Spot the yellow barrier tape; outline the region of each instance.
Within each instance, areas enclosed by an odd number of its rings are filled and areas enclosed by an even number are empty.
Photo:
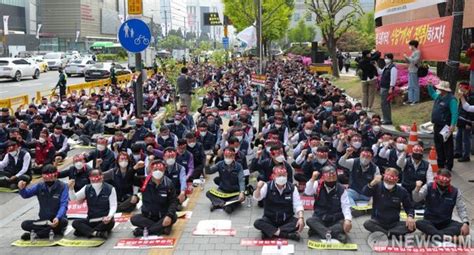
[[[370,210],[372,209],[372,205],[366,205],[362,206],[352,206],[353,209],[359,211],[363,211]]]
[[[0,187],[0,192],[9,193],[13,193],[18,192],[18,189],[12,189],[5,187]]]
[[[28,241],[22,240],[16,240],[11,244],[12,246],[21,247],[51,247],[57,245],[57,242],[51,242],[48,240],[35,240],[35,242]]]
[[[66,247],[97,247],[105,243],[105,240],[99,240],[95,239],[87,240],[80,240],[62,239],[57,242],[55,242],[59,245]]]
[[[405,211],[401,211],[400,213],[400,217],[402,220],[406,220],[407,219],[407,215]],[[418,215],[416,213],[414,219],[416,220],[420,220],[424,218],[424,216],[422,215]]]
[[[328,244],[311,240],[309,240],[307,245],[308,247],[309,248],[319,250],[356,250],[358,249],[358,245],[354,243],[345,243],[347,244],[339,243],[336,244],[332,243]]]
[[[239,192],[229,193],[225,193],[218,190],[214,188],[213,188],[209,190],[210,193],[220,198],[228,198],[237,196],[241,193]]]

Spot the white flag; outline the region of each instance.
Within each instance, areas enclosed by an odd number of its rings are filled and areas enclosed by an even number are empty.
[[[241,41],[245,43],[247,49],[250,48],[256,47],[256,43],[257,39],[256,34],[256,28],[253,26],[251,26],[246,28],[239,33],[237,34],[236,38]]]
[[[80,34],[80,30],[77,30],[76,32],[76,36],[75,41],[77,44]]]
[[[3,22],[4,28],[3,26],[4,34],[4,35],[8,35],[9,31],[8,30],[8,22],[9,16],[3,16]]]
[[[36,39],[39,39],[40,33],[41,27],[42,29],[42,24],[38,24],[38,26],[36,34]]]

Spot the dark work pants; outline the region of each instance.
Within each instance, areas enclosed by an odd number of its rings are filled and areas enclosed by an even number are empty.
[[[165,231],[167,235],[168,234],[169,234],[173,225],[177,220],[177,217],[171,217],[172,221],[171,225],[167,227],[163,227],[163,221],[165,217],[160,218],[162,219],[155,218],[157,219],[152,219],[143,215],[144,214],[137,214],[132,216],[130,220],[132,225],[137,227],[141,229],[147,228],[149,234],[154,235],[162,235]]]
[[[199,166],[195,166],[193,173],[189,178],[189,179],[186,181],[191,182],[196,179],[199,179],[202,173],[203,173],[204,165],[197,165]]]
[[[113,228],[115,224],[114,219],[112,219],[108,224],[104,224],[102,221],[98,222],[91,222],[90,223],[88,219],[77,219],[72,222],[72,225],[75,230],[75,235],[77,236],[92,237],[93,232],[96,231],[101,232],[105,231],[110,232]]]
[[[280,235],[278,235],[285,238],[287,237],[289,233],[293,233],[297,231],[297,227],[296,226],[298,219],[294,217],[289,218],[287,221],[283,222],[276,223],[264,216],[260,219],[257,219],[254,223],[254,227],[262,232],[265,236],[270,237],[272,237],[279,228],[280,230]]]
[[[12,176],[9,172],[1,171],[0,172],[0,187],[5,187],[13,189],[15,189],[18,187],[17,185],[19,181],[24,181],[28,184],[29,182],[30,184],[31,178],[30,176],[25,174],[18,177],[15,181],[11,181],[8,179],[6,178],[10,178]]]
[[[451,221],[444,223],[439,224],[435,224],[427,220],[418,220],[416,223],[416,228],[418,229],[425,234],[429,236],[437,236],[442,238],[443,235],[454,236],[460,235],[460,230],[463,224],[459,222],[451,220]]]
[[[406,222],[402,221],[398,221],[394,223],[390,224],[383,224],[378,221],[374,219],[370,219],[366,221],[365,221],[363,225],[366,230],[372,233],[378,231],[383,233],[387,235],[387,236],[391,235],[396,236],[406,235],[405,234],[413,232],[414,231],[409,231],[407,227],[406,226]]]
[[[453,153],[454,146],[453,141],[453,135],[450,136],[446,142],[445,143],[442,136],[438,133],[443,129],[444,125],[442,125],[434,124],[434,141],[437,154],[437,161],[439,168],[445,168],[451,171],[453,167],[454,156]]]
[[[52,229],[55,235],[63,235],[64,231],[66,228],[68,224],[68,220],[65,218],[61,218],[63,219],[59,219],[59,223],[56,228],[52,228],[49,224],[39,225],[33,224],[35,223],[44,220],[27,220],[22,222],[21,227],[24,231],[29,232],[33,231],[34,230],[38,237],[39,238],[48,238],[50,230]]]
[[[238,198],[240,197],[236,196],[228,198],[220,198],[212,194],[208,191],[207,193],[206,191],[206,196],[208,197],[212,204],[212,206],[219,208],[225,208],[224,204],[228,201],[232,201],[240,199]],[[236,202],[229,205],[227,206],[233,209],[234,210],[240,206],[241,204],[240,202]]]
[[[117,208],[117,212],[123,212],[127,213],[131,212],[135,209],[137,204],[135,203],[136,204],[131,203],[131,200],[132,196],[130,196],[130,197],[121,202],[119,202]],[[139,201],[138,199],[137,201]]]
[[[62,101],[62,98],[66,96],[66,86],[59,86],[60,101],[61,99]]]
[[[318,217],[313,216],[308,219],[307,219],[306,223],[310,229],[317,233],[321,238],[325,238],[326,233],[329,231],[331,232],[331,236],[335,238],[339,236],[338,235],[342,234],[346,235],[343,229],[343,221],[345,220],[331,221],[323,221]]]
[[[461,155],[462,158],[470,158],[471,150],[471,141],[472,131],[471,127],[467,128],[466,127],[460,128],[458,126],[458,132],[457,130],[455,145],[456,143],[455,149],[455,153]]]
[[[382,88],[380,89],[381,101],[381,107],[383,119],[384,122],[392,122],[391,111],[391,101],[390,103],[387,99],[389,95],[389,89],[387,88]]]

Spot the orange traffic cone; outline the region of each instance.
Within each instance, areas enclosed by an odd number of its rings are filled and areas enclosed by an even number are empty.
[[[438,171],[439,170],[437,162],[437,154],[436,150],[434,146],[432,146],[430,151],[429,156],[428,162],[430,163],[433,172],[435,175]]]
[[[416,122],[414,122],[410,131],[409,136],[408,146],[407,148],[408,154],[411,154],[413,149],[413,146],[417,144],[418,142],[418,138],[417,127]]]

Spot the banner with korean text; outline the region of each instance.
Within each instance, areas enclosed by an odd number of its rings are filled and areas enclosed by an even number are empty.
[[[375,12],[374,19],[379,17],[388,15],[417,9],[440,3],[446,2],[446,0],[377,0],[375,4]]]
[[[444,62],[448,60],[450,46],[452,33],[453,16],[439,18],[418,20],[409,22],[392,24],[376,28],[376,46],[377,50],[383,53],[393,53],[396,59],[403,59],[404,54],[410,55],[411,54],[408,47],[408,42],[411,40],[418,40],[420,45],[419,48],[422,54],[422,59],[428,61],[437,61]]]

